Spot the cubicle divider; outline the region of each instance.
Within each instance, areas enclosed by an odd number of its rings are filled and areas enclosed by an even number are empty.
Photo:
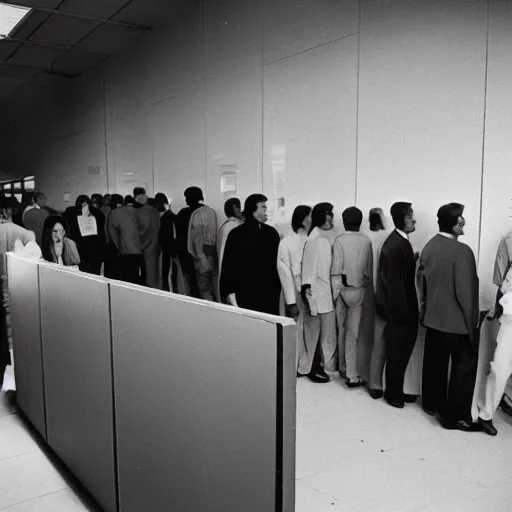
[[[40,264],[40,277],[41,326],[45,383],[47,428],[47,443],[107,512],[115,512],[117,508],[115,478],[111,341],[108,284],[104,279],[66,269],[58,265]]]
[[[15,341],[14,350],[16,363],[15,368],[15,376],[17,395],[17,403],[31,423],[45,440],[47,435],[46,430],[46,415],[43,378],[42,347],[41,342],[40,315],[39,274],[39,265],[35,262],[9,256],[7,263],[10,303],[12,336]]]
[[[295,327],[292,321],[99,278],[52,265],[31,262],[9,254],[9,275],[13,317],[27,322],[27,315],[36,315],[35,329],[25,330],[13,322],[16,376],[19,383],[26,383],[19,405],[32,423],[46,417],[47,443],[107,512],[161,511],[214,512],[237,510],[256,512],[294,512],[295,480]],[[38,383],[25,373],[32,370],[25,357],[37,367]],[[42,403],[37,415],[32,412],[37,397]],[[40,277],[29,282],[27,268]]]

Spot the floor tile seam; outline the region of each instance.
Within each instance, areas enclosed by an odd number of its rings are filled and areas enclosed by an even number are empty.
[[[312,485],[306,482],[304,482],[304,486],[305,485],[310,489],[314,491],[319,493],[321,495],[337,502],[340,504],[345,505],[352,505],[354,504],[344,500],[342,500],[327,493],[318,489]],[[299,479],[296,480],[299,481]]]
[[[0,512],[3,511],[7,511],[11,508],[22,504],[27,503],[56,494],[64,491],[68,489],[71,489],[67,486],[60,489],[47,493],[25,500],[24,500],[14,503],[11,504],[6,507],[0,509]]]
[[[38,450],[34,450],[34,451],[25,452],[5,457],[0,457],[0,463],[4,462],[5,461],[28,455],[35,453],[39,453]]]

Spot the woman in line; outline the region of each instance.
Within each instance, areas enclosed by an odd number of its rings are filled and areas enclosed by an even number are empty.
[[[296,338],[297,346],[297,376],[303,376],[309,373],[313,355],[306,345],[304,337],[304,315],[305,307],[301,295],[301,268],[304,249],[311,226],[311,215],[312,207],[301,205],[295,208],[292,218],[292,226],[293,232],[284,237],[280,242],[278,256],[277,267],[285,298],[287,316],[295,319],[297,324]]]
[[[60,215],[52,215],[45,220],[42,239],[42,255],[44,260],[61,265],[78,268],[80,264],[80,259],[77,247],[74,241],[67,237],[68,227],[66,219]]]
[[[177,276],[178,272],[176,259],[177,255],[176,224],[175,226],[176,216],[172,211],[170,207],[170,203],[167,197],[164,193],[156,193],[154,201],[154,205],[159,212],[160,216],[160,245],[162,252],[162,286],[164,291],[170,291],[177,293],[178,286],[177,281]]]
[[[80,270],[91,274],[100,275],[102,264],[104,260],[106,243],[105,236],[105,217],[101,212],[92,206],[89,197],[85,195],[81,195],[76,200],[75,207],[71,207],[66,210],[65,216],[69,224],[68,236],[76,243],[81,261]]]

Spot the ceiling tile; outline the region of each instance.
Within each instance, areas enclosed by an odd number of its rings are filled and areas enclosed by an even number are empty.
[[[70,13],[103,19],[107,19],[115,14],[127,4],[128,0],[66,0],[60,5],[59,10]]]
[[[41,68],[46,68],[50,69],[52,62],[62,55],[64,51],[51,48],[24,44],[15,54],[9,62],[20,64],[33,66]]]
[[[105,59],[104,55],[89,53],[73,49],[62,56],[53,63],[53,72],[73,76],[77,76],[97,65]]]
[[[108,24],[103,24],[97,29],[77,45],[77,48],[84,51],[107,55],[114,55],[130,44],[140,33],[140,31]]]
[[[4,40],[0,40],[0,61],[3,61],[10,57],[13,52],[20,46],[20,45],[21,44],[10,41]]]
[[[44,21],[50,17],[50,14],[45,13],[41,12],[32,12],[28,17],[19,27],[14,33],[13,37],[24,39],[28,38],[32,33],[42,25]]]
[[[79,41],[93,30],[99,26],[98,22],[68,17],[61,15],[53,15],[29,38],[32,40],[45,43],[63,46],[72,46]]]
[[[189,0],[133,0],[117,15],[113,19],[118,21],[151,27],[164,26],[172,22],[174,16],[182,10],[185,5],[191,1]]]

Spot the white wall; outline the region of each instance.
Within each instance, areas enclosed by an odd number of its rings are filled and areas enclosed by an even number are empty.
[[[167,191],[176,210],[183,205],[182,191],[191,184],[203,187],[208,203],[221,211],[220,176],[225,169],[237,169],[239,197],[263,190],[268,196],[274,222],[286,225],[296,204],[332,201],[338,213],[354,202],[365,211],[378,205],[387,211],[395,200],[411,200],[417,213],[418,230],[411,240],[419,250],[436,230],[436,209],[443,203],[456,200],[466,205],[467,230],[465,240],[479,254],[484,305],[489,303],[494,292],[490,280],[497,242],[510,225],[511,140],[512,10],[507,0],[214,0],[191,4],[172,27],[151,34],[128,51],[85,76],[44,92],[43,100],[30,102],[30,91],[24,91],[25,114],[7,126],[17,111],[17,106],[3,116],[0,168],[15,177],[35,173],[38,185],[56,207],[63,207],[63,193],[130,192],[136,184],[146,185],[150,192]],[[88,166],[100,166],[100,175],[87,175]],[[284,209],[277,211],[278,198],[285,197]]]

